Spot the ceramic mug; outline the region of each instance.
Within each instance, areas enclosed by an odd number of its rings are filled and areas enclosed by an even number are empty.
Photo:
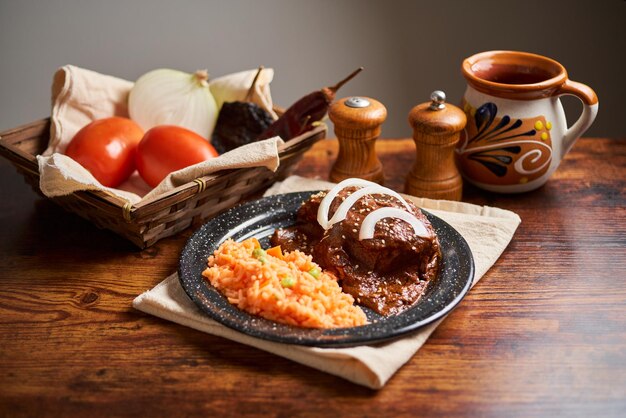
[[[598,100],[594,91],[586,85],[569,80],[565,67],[549,58],[534,54],[514,51],[490,51],[473,55],[462,62],[462,71],[468,85],[463,99],[463,108],[467,116],[467,124],[456,149],[457,165],[466,180],[484,189],[497,192],[514,193],[530,191],[543,185],[557,168],[562,159],[576,141],[592,124],[598,111]],[[563,108],[559,98],[563,95],[574,95],[583,102],[583,111],[578,120],[568,129]]]

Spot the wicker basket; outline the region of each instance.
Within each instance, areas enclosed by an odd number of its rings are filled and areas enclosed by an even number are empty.
[[[98,227],[108,229],[126,238],[141,248],[151,246],[159,240],[177,233],[192,225],[197,225],[286,176],[294,169],[295,165],[312,145],[326,136],[326,126],[320,125],[314,129],[285,143],[279,150],[280,165],[277,171],[273,172],[264,167],[224,170],[194,180],[155,198],[133,205],[118,197],[104,191],[82,191],[66,196],[51,199],[68,211],[73,212],[92,222]],[[44,119],[4,132],[0,134],[0,153],[13,163],[16,168],[37,193],[41,193],[39,186],[40,179],[36,157],[46,149],[49,138],[50,119]]]

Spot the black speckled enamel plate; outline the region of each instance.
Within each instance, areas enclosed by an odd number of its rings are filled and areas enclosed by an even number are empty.
[[[409,333],[446,315],[458,304],[468,291],[474,276],[474,263],[470,249],[461,235],[448,224],[431,214],[424,211],[439,237],[443,258],[442,269],[437,280],[428,287],[426,293],[415,306],[400,314],[394,316],[384,317],[363,307],[371,324],[355,327],[331,329],[316,329],[302,328],[281,324],[251,315],[230,304],[201,274],[207,265],[207,258],[228,238],[240,241],[255,236],[265,248],[269,247],[269,239],[276,228],[294,225],[296,212],[302,202],[316,192],[300,192],[267,197],[238,206],[207,222],[190,238],[182,252],[180,259],[179,274],[181,285],[192,300],[211,318],[231,328],[252,336],[277,342],[310,346],[329,347],[341,347],[377,343]]]

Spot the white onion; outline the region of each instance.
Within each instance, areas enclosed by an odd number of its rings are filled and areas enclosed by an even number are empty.
[[[336,196],[343,188],[355,186],[360,186],[364,187],[366,186],[377,185],[376,183],[358,178],[349,178],[342,181],[329,190],[329,191],[320,203],[317,214],[317,221],[325,230],[329,228],[328,224],[329,220],[328,221],[329,210],[332,202]]]
[[[411,214],[412,210],[408,203],[396,192],[388,188],[376,184],[372,186],[368,186],[355,191],[342,202],[331,218],[327,225],[329,229],[335,223],[343,221],[346,217],[351,207],[362,197],[368,194],[374,194],[389,195],[394,197],[402,202]]]
[[[177,125],[193,131],[207,139],[211,137],[218,115],[217,105],[209,89],[207,71],[201,71],[191,74],[169,69],[158,69],[148,72],[139,78],[131,90],[129,98],[129,113],[131,118],[145,130],[160,125]]]
[[[381,219],[393,217],[405,221],[411,225],[416,235],[425,238],[429,238],[430,236],[423,222],[422,222],[413,215],[401,209],[385,207],[387,208],[381,208],[374,211],[367,215],[363,221],[359,233],[359,240],[368,239],[373,238],[376,225]]]

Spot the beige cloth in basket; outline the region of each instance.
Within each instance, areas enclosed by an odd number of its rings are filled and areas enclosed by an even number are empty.
[[[284,142],[277,137],[238,148],[217,158],[172,173],[152,190],[136,172],[118,188],[104,187],[82,166],[63,154],[67,146],[78,130],[94,120],[114,116],[128,117],[127,101],[132,82],[73,66],[68,65],[59,69],[54,75],[52,89],[52,109],[49,147],[38,158],[40,177],[40,187],[45,196],[52,197],[66,195],[79,190],[103,190],[134,203],[157,196],[195,179],[223,169],[264,166],[273,171],[279,167],[278,147]],[[210,81],[210,87],[220,105],[225,101],[243,100],[257,71],[251,70],[220,77]],[[269,85],[273,78],[273,69],[264,69],[256,83],[251,100],[274,115]]]
[[[355,383],[376,389],[382,388],[392,375],[416,353],[443,319],[438,321],[402,338],[390,342],[347,348],[318,348],[276,343],[252,337],[226,327],[205,316],[187,296],[179,283],[177,274],[173,274],[152,289],[138,296],[132,303],[135,308],[159,317],[202,331],[256,347],[346,379]],[[425,208],[454,227],[468,242],[475,260],[475,277],[472,285],[476,284],[504,251],[521,221],[518,215],[507,210],[458,202],[425,199],[406,196],[419,206]],[[265,195],[330,188],[332,183],[292,176],[281,183],[277,183],[267,191]]]

